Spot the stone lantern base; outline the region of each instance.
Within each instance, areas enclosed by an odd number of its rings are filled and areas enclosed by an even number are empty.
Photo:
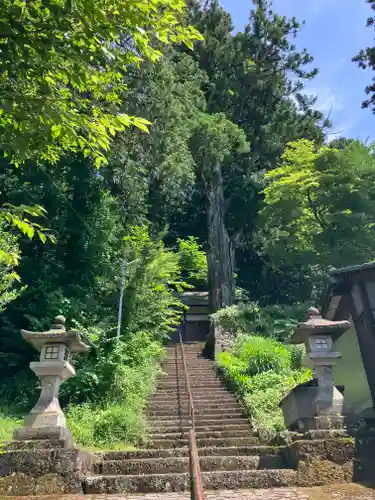
[[[59,445],[59,447],[67,449],[74,449],[74,442],[70,431],[65,427],[47,427],[35,428],[26,426],[14,432],[14,439],[17,441],[50,441]]]
[[[285,424],[288,430],[298,432],[307,432],[313,430],[318,430],[341,429],[343,426],[343,396],[333,385],[329,404],[322,405],[319,397],[321,392],[317,379],[313,379],[297,386],[281,401],[280,406],[283,412]]]
[[[13,438],[19,441],[38,440],[50,440],[59,441],[61,446],[65,448],[74,448],[72,436],[66,425],[66,421],[65,416],[60,406],[58,398],[59,389],[62,382],[75,374],[74,367],[67,361],[45,361],[43,362],[31,362],[30,367],[41,381],[41,392],[39,400],[24,420],[24,427],[16,431]]]

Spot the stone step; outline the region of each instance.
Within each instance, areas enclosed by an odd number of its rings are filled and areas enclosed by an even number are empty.
[[[212,363],[199,361],[200,362],[188,362],[186,366],[189,376],[194,374],[191,372],[196,369],[197,370],[201,370],[203,371],[216,373],[215,367]],[[164,363],[161,367],[164,372],[169,371],[174,372],[184,373],[184,365],[181,363],[176,363]]]
[[[175,387],[180,389],[180,391],[186,390],[186,383],[185,379],[175,376],[173,377],[168,375],[168,376],[160,378],[157,382],[158,386],[167,385],[169,386],[172,385]],[[209,376],[201,376],[196,379],[189,380],[191,386],[197,383],[206,382],[211,385],[214,383],[214,385],[219,385],[219,388],[226,389],[222,382],[220,378]]]
[[[241,413],[241,407],[239,404],[228,407],[218,404],[213,407],[201,406],[195,407],[195,412],[196,416],[209,415],[217,415],[218,413],[227,414],[235,413],[243,415]],[[168,416],[181,416],[185,417],[188,416],[187,406],[179,408],[175,407],[170,408],[166,407],[155,409],[157,408],[153,408],[148,410],[148,416],[159,416],[163,415]]]
[[[199,425],[195,427],[197,432],[214,431],[219,431],[224,430],[234,433],[241,430],[247,430],[248,432],[252,430],[251,424],[245,420],[243,424],[232,424],[222,421],[218,424],[211,424]],[[167,421],[166,423],[162,424],[158,423],[157,425],[154,421],[150,431],[170,433],[177,432],[188,432],[192,428],[188,425],[181,425],[181,422],[174,425],[167,425],[171,423]]]
[[[232,394],[223,387],[207,390],[204,388],[197,390],[192,391],[194,397],[204,397],[208,396],[213,397],[220,397],[224,394]],[[166,397],[172,395],[176,397],[179,395],[184,397],[188,397],[188,394],[186,390],[165,389],[167,390],[158,390],[152,395],[159,397]]]
[[[207,382],[206,385],[203,381],[201,382],[195,382],[190,384],[190,387],[193,392],[202,391],[202,389],[206,389],[207,393],[211,390],[221,390],[225,387],[218,381],[212,382]],[[172,390],[176,392],[182,392],[181,389],[185,389],[185,384],[180,384],[182,385],[167,383],[169,384],[164,384],[157,386],[157,391]]]
[[[156,395],[149,398],[149,403],[164,403],[168,404],[186,401],[189,399],[187,394],[182,395],[180,394],[171,394],[166,396],[160,396]],[[198,403],[199,402],[206,402],[208,403],[220,401],[228,401],[237,402],[237,400],[232,394],[223,392],[223,394],[216,396],[211,396],[206,394],[193,397],[194,402]]]
[[[205,378],[203,379],[207,380],[219,380],[215,373],[211,371],[201,371],[196,370],[194,376],[189,376],[189,381],[192,382],[193,380]],[[185,378],[180,370],[178,373],[169,371],[170,372],[164,372],[163,376],[158,379],[160,381],[177,380],[181,383],[185,384]]]
[[[206,358],[195,355],[191,356],[186,356],[185,360],[188,367],[192,364],[208,366],[210,366],[214,367],[214,363],[213,361]],[[173,357],[168,357],[163,360],[162,366],[167,365],[168,365],[172,366],[177,364],[178,365],[182,367],[183,367],[183,361],[181,357],[177,357],[177,359],[174,355]]]
[[[230,393],[229,393],[222,388],[215,388],[213,391],[209,390],[205,391],[200,388],[196,389],[197,388],[192,388],[191,392],[193,399],[196,398],[203,399],[207,398],[212,399],[217,399],[226,396],[231,395],[229,396],[235,397]],[[174,397],[172,398],[187,399],[189,396],[186,391],[170,390],[165,391],[158,391],[154,393],[153,397],[163,398],[169,398]]]
[[[237,401],[224,402],[206,402],[199,400],[194,402],[194,407],[197,412],[203,410],[230,410],[235,409],[239,412],[242,408],[241,406]],[[148,411],[151,412],[162,410],[168,411],[174,411],[178,410],[185,411],[188,409],[188,402],[184,401],[179,404],[157,403],[153,403],[148,406]]]
[[[207,392],[215,390],[222,390],[226,388],[217,380],[215,381],[209,381],[205,385],[203,381],[190,383],[190,389],[192,390],[204,392],[203,389]],[[163,391],[172,390],[176,392],[187,392],[185,383],[178,384],[176,383],[169,383],[171,382],[165,383],[163,382],[157,386],[156,392]]]
[[[104,475],[89,477],[85,479],[83,489],[86,494],[107,494],[130,493],[160,493],[186,491],[189,489],[189,477],[188,473],[174,473],[170,474],[128,475]],[[261,488],[284,487],[296,485],[297,479],[296,471],[284,469],[276,469],[272,470],[251,470],[229,471],[202,472],[203,489],[208,490],[229,489],[233,490],[239,488]]]
[[[202,431],[196,430],[196,435],[197,439],[205,438],[240,437],[252,436],[252,431],[249,426],[247,429],[225,430],[222,429],[217,431],[208,429]],[[151,433],[149,436],[152,441],[162,439],[183,439],[188,437],[188,431],[177,430],[176,432],[164,433],[159,432],[155,433]]]
[[[209,378],[205,377],[201,377],[197,379],[194,379],[189,380],[191,387],[195,384],[202,385],[204,382],[208,386],[212,385],[217,385],[222,388],[224,387],[220,379],[216,377],[211,377]],[[167,379],[167,377],[164,377],[158,380],[159,385],[172,385],[177,388],[178,387],[182,388],[186,387],[186,383],[184,379],[175,377],[173,378]]]
[[[145,459],[123,460],[105,461],[95,465],[95,473],[104,475],[133,474],[146,474],[183,473],[188,472],[189,468],[189,457],[173,457],[171,458],[159,458]],[[222,471],[268,469],[280,469],[285,468],[282,458],[278,456],[273,455],[258,456],[255,455],[251,456],[208,456],[200,458],[200,467],[202,472],[209,471]]]
[[[182,447],[184,448],[158,449],[147,449],[131,451],[111,451],[97,452],[96,455],[99,461],[103,462],[108,460],[110,461],[129,460],[150,459],[154,458],[189,457],[189,452],[188,447]],[[218,447],[208,447],[198,448],[198,453],[199,457],[210,456],[267,456],[271,455],[275,456],[279,456],[279,447],[260,445],[258,446]]]
[[[195,416],[196,423],[199,425],[199,421],[204,420],[218,420],[227,422],[228,420],[235,419],[245,419],[243,412],[213,412],[208,415],[197,413]],[[174,421],[178,420],[188,422],[186,421],[190,421],[190,417],[186,414],[172,414],[160,412],[160,414],[155,414],[154,417],[150,423],[152,424],[154,420],[157,421],[161,420],[168,421],[166,420]]]
[[[197,447],[224,447],[247,446],[253,446],[260,443],[257,437],[227,437],[205,438],[197,438]],[[163,449],[184,447],[188,445],[188,439],[175,439],[167,439],[161,438],[159,439],[153,439],[150,443],[150,448],[163,448]]]
[[[213,382],[221,384],[221,381],[214,375],[207,375],[203,374],[192,377],[189,378],[190,387],[197,383],[204,382],[209,383],[213,383]],[[185,386],[186,384],[185,379],[174,375],[167,375],[160,379],[160,384],[166,384],[175,383],[176,385]]]
[[[215,367],[213,363],[207,360],[201,359],[197,359],[193,360],[187,360],[187,363],[186,361],[188,371],[193,368],[200,368],[209,369],[213,371],[215,370]],[[184,366],[182,362],[183,361],[177,361],[177,363],[174,359],[172,362],[167,362],[162,364],[161,366],[164,371],[166,368],[170,369],[174,369],[178,368],[178,370],[184,370]]]
[[[189,397],[176,397],[154,398],[150,398],[148,402],[148,407],[163,406],[181,406],[185,407],[188,406]],[[206,397],[206,399],[198,398],[193,398],[194,406],[199,407],[203,405],[208,405],[217,404],[220,402],[226,405],[236,405],[240,403],[232,396],[230,394],[229,396],[213,397]]]

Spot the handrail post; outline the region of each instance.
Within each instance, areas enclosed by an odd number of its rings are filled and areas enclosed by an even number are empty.
[[[188,395],[188,415],[191,420],[188,440],[189,446],[190,481],[190,488],[191,500],[204,500],[204,496],[200,466],[199,458],[196,440],[195,425],[195,411],[187,367],[184,350],[183,341],[180,328],[179,331],[179,339],[181,351],[181,356],[183,367],[187,393]]]

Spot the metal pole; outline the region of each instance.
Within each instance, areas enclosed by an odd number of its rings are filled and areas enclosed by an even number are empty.
[[[116,346],[118,350],[119,345],[121,329],[122,307],[123,309],[123,296],[124,292],[125,278],[126,262],[127,261],[123,260],[122,265],[122,275],[120,293],[119,306],[118,313],[117,334],[117,342]]]

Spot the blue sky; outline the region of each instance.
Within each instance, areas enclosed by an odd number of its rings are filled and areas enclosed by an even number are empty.
[[[375,140],[375,117],[370,110],[361,110],[361,103],[365,96],[364,88],[371,80],[372,76],[371,72],[361,70],[351,59],[360,49],[373,44],[374,36],[373,29],[365,27],[366,20],[372,12],[365,0],[273,0],[274,10],[280,14],[290,16],[296,16],[298,20],[307,21],[296,39],[297,48],[306,48],[314,58],[314,66],[319,69],[319,75],[307,86],[307,92],[316,95],[318,99],[316,107],[326,113],[331,112],[331,119],[333,123],[332,132],[349,137],[359,138],[363,140]],[[237,29],[241,29],[247,21],[252,3],[251,0],[221,0],[221,5],[232,14],[233,21]]]

